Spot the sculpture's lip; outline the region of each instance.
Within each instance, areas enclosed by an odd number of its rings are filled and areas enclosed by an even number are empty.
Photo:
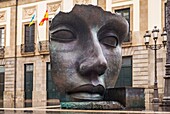
[[[81,93],[74,93],[70,94],[71,97],[77,100],[82,100],[80,101],[84,100],[89,101],[99,100],[103,100],[103,96],[102,95],[93,93],[94,94],[89,93],[85,93],[81,92],[83,93],[79,92]]]
[[[105,89],[104,86],[103,86],[100,84],[96,86],[95,86],[91,84],[86,84],[84,85],[79,86],[75,88],[74,88],[70,91],[67,93],[78,93],[76,92],[80,93],[78,92],[92,93],[90,94],[94,93],[103,94]]]
[[[103,86],[100,84],[96,86],[95,86],[91,84],[84,84],[86,85],[82,85],[72,89],[72,90],[68,92],[68,94],[78,97],[79,96],[84,98],[85,96],[86,98],[86,94],[88,98],[101,98],[102,95],[103,97],[105,90],[104,86]]]

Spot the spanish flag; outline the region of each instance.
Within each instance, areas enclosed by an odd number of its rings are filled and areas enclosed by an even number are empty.
[[[34,22],[35,14],[36,13],[34,13],[31,18],[31,20],[29,24],[30,27]]]
[[[48,11],[47,9],[45,14],[44,17],[39,24],[39,26],[43,26],[45,20],[46,22],[48,19]]]

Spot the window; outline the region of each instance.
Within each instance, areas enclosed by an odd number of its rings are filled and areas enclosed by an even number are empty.
[[[116,83],[115,87],[124,87],[129,86],[127,87],[132,87],[132,57],[130,56],[128,57],[123,57],[122,62],[122,67],[120,72],[119,75],[118,79]]]
[[[130,42],[130,8],[127,8],[123,9],[115,10],[115,14],[116,12],[117,14],[122,16],[128,21],[129,25],[129,33],[127,38],[123,40],[125,41],[123,42]]]
[[[5,30],[3,26],[1,29],[0,27],[0,48],[3,48],[4,46],[5,33]]]
[[[28,52],[34,52],[34,47],[35,49],[34,45],[35,33],[35,24],[32,24],[30,27],[29,24],[28,24],[26,25],[25,26],[25,40],[24,38],[25,42],[24,40],[25,45],[24,48],[25,50],[23,51]]]

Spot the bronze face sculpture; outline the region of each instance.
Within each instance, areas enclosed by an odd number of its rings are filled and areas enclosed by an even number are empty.
[[[120,16],[109,12],[104,11],[100,8],[96,6],[88,5],[76,5],[71,12],[67,13],[60,12],[60,13],[56,15],[52,21],[50,28],[50,39],[51,37],[50,46],[50,54],[52,73],[52,77],[57,89],[58,98],[62,101],[82,101],[103,100],[104,93],[106,88],[114,88],[121,66],[122,57],[121,54],[121,46],[123,39],[127,36],[128,32],[128,24],[126,20]]]

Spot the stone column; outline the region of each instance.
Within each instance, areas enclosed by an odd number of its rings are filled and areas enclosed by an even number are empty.
[[[167,55],[166,63],[165,68],[166,66],[166,73],[164,77],[165,81],[164,92],[163,102],[162,100],[163,105],[168,106],[166,105],[170,105],[170,0],[167,0],[167,4],[166,17],[166,22],[167,36],[168,34],[167,38],[168,36],[167,43],[167,53],[166,57]]]

